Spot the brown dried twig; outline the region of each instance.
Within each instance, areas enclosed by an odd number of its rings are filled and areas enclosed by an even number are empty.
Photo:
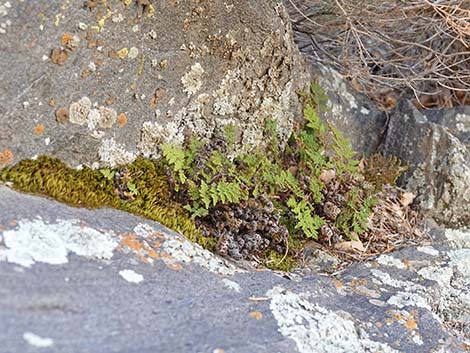
[[[332,66],[348,78],[356,89],[372,97],[394,90],[403,93],[413,94],[422,106],[449,106],[461,104],[470,104],[470,2],[461,0],[418,0],[414,1],[384,0],[285,0],[291,16],[297,40],[301,50],[311,55],[316,62]]]

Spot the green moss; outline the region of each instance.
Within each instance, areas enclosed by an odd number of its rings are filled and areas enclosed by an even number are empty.
[[[210,250],[214,250],[215,242],[213,238],[204,237],[195,225],[194,221],[183,207],[172,199],[166,175],[158,162],[142,159],[138,159],[132,164],[118,170],[127,176],[121,178],[124,183],[131,181],[137,190],[136,194],[127,193],[128,197],[123,199],[119,192],[119,180],[104,173],[86,167],[81,170],[76,170],[69,168],[61,161],[48,157],[42,156],[35,160],[24,160],[14,166],[5,168],[0,172],[0,180],[13,183],[13,187],[20,191],[48,196],[73,206],[80,206],[90,208],[109,207],[118,209],[142,216],[157,221],[170,228],[185,235],[189,239]]]
[[[265,261],[265,266],[273,270],[276,270],[288,272],[293,270],[297,264],[297,260],[291,255],[286,256],[275,251],[270,251],[267,255]]]

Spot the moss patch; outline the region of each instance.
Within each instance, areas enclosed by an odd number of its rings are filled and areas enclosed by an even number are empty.
[[[35,160],[24,160],[14,166],[5,168],[0,172],[0,180],[13,183],[13,187],[20,191],[36,194],[46,195],[70,205],[91,208],[108,207],[118,209],[149,218],[185,235],[190,240],[198,243],[209,250],[213,250],[215,245],[215,239],[203,236],[196,226],[193,220],[178,202],[172,200],[167,177],[158,162],[138,158],[134,163],[119,169],[119,177],[109,175],[86,167],[81,170],[70,169],[61,161],[48,157],[42,156]],[[131,186],[131,190],[127,190],[127,186]]]

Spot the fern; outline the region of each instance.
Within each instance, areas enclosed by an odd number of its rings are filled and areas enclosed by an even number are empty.
[[[306,237],[316,239],[318,238],[318,231],[325,221],[320,217],[314,213],[314,208],[306,200],[302,200],[298,203],[294,196],[287,201],[287,205],[294,214],[297,222],[295,226],[296,229],[301,229]]]
[[[231,123],[224,125],[224,136],[226,140],[229,147],[230,147],[234,146],[236,137],[236,133],[237,131],[235,125]]]
[[[326,97],[318,86],[312,85],[304,112],[305,123],[302,129],[293,133],[283,151],[279,148],[277,121],[266,118],[264,133],[265,143],[249,152],[241,153],[229,160],[227,147],[234,147],[237,129],[231,124],[224,125],[223,136],[226,143],[221,150],[211,149],[210,145],[193,139],[184,148],[166,144],[162,146],[163,156],[170,171],[175,189],[188,211],[195,217],[206,217],[214,207],[224,204],[237,204],[244,200],[263,196],[271,199],[280,214],[294,216],[284,221],[289,228],[290,236],[299,236],[317,239],[319,230],[326,221],[322,217],[325,188],[320,176],[324,170],[334,170],[338,191],[342,196],[337,206],[342,209],[335,222],[338,229],[348,236],[365,231],[373,205],[373,197],[360,183],[361,177],[354,151],[346,137],[331,124],[320,119],[319,112],[327,110]]]
[[[164,157],[169,165],[173,168],[174,172],[178,175],[179,183],[184,184],[187,179],[185,173],[189,166],[190,162],[191,161],[187,161],[187,154],[185,150],[181,147],[176,145],[166,143],[161,146],[162,151]]]

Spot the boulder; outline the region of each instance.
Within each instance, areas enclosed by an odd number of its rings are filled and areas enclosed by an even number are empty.
[[[294,121],[302,116],[297,92],[309,84],[309,74],[293,41],[291,27],[283,5],[270,0],[252,1],[240,6],[239,2],[218,0],[200,1],[136,1],[124,0],[55,2],[40,0],[31,2],[21,1],[1,5],[0,101],[0,166],[44,154],[57,157],[74,167],[84,164],[96,167],[105,165],[110,166],[131,162],[139,155],[150,157],[158,156],[160,144],[164,142],[181,143],[187,134],[195,134],[206,140],[221,132],[226,124],[234,124],[238,129],[237,148],[248,148],[263,142],[264,123],[267,118],[278,119],[281,141],[289,137]]]
[[[429,225],[429,234],[435,242],[381,256],[372,262],[359,263],[332,277],[317,273],[300,274],[253,270],[228,261],[203,249],[157,223],[112,209],[91,210],[74,208],[47,199],[21,194],[0,185],[0,342],[0,353],[44,351],[51,352],[195,352],[370,353],[463,353],[468,347],[468,331],[470,234],[466,231],[453,231]]]
[[[398,156],[409,168],[402,177],[401,182],[410,191],[417,195],[415,202],[426,215],[432,217],[439,222],[453,227],[466,226],[470,225],[470,151],[468,147],[468,138],[470,130],[470,115],[464,112],[470,112],[470,108],[464,108],[449,110],[430,111],[425,115],[419,112],[410,102],[402,101],[391,115],[386,135],[381,148],[385,154]]]

